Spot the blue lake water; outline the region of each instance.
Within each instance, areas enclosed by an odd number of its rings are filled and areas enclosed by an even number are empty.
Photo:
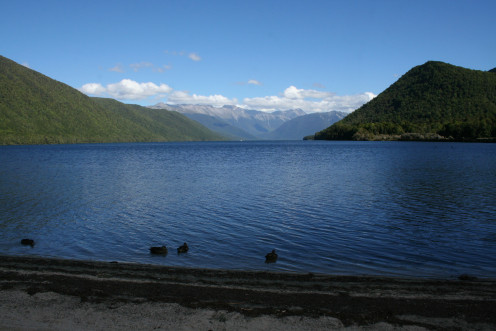
[[[341,142],[296,141],[292,142],[213,142],[16,146],[0,146],[0,255],[30,255],[90,260],[135,262],[175,266],[326,273],[331,274],[369,274],[429,277],[455,277],[463,273],[484,277],[496,277],[496,144],[393,142]],[[151,256],[148,249],[164,244],[171,248],[167,256]],[[264,255],[275,248],[280,256],[276,264],[264,264]],[[187,241],[191,250],[186,254],[176,255],[175,248]],[[20,238],[34,238],[36,244],[33,248],[20,245]]]

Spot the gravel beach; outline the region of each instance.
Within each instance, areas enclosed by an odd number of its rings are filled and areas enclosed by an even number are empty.
[[[80,261],[32,257],[0,256],[0,330],[9,330],[245,330],[492,330],[496,329],[496,281],[487,279],[450,279],[400,278],[357,276],[337,276],[314,274],[198,269],[111,262]]]

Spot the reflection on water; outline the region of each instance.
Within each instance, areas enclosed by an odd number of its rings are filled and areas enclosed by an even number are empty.
[[[453,276],[464,273],[496,277],[496,144],[373,142],[302,142],[228,142],[17,146],[0,146],[0,254],[30,254],[81,259],[114,260],[194,267],[295,271],[346,274],[376,274],[422,276]],[[150,255],[148,247],[164,244],[171,248],[167,257]],[[275,248],[279,255],[277,263],[266,265],[264,255]],[[34,248],[21,246],[19,242],[22,237],[33,237],[37,243]],[[186,254],[176,255],[175,248],[187,241],[191,250]]]

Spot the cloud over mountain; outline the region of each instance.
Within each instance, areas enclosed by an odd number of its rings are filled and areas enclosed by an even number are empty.
[[[119,82],[104,86],[98,83],[91,83],[83,85],[79,90],[90,95],[106,95],[121,100],[143,100],[150,97],[163,99],[167,98],[167,103],[174,104],[199,104],[210,105],[218,107],[226,105],[230,105],[257,110],[268,111],[294,109],[298,108],[304,110],[308,113],[318,112],[339,111],[350,112],[358,108],[375,97],[374,93],[366,92],[360,94],[340,96],[330,92],[311,89],[300,89],[294,86],[290,86],[278,95],[248,98],[244,98],[241,102],[236,98],[229,98],[220,94],[206,95],[201,95],[185,91],[175,90],[167,84],[163,84],[157,85],[151,82],[141,83],[128,79],[124,79]],[[261,83],[254,80],[247,83],[257,85]],[[144,67],[140,65],[137,67]]]
[[[361,94],[345,96],[339,96],[333,93],[323,91],[299,89],[294,86],[290,86],[279,96],[270,96],[250,98],[243,99],[243,104],[252,109],[264,110],[289,109],[299,108],[304,110],[309,113],[314,112],[325,112],[333,110],[339,111],[350,112],[374,98],[374,94],[370,92],[366,92]]]
[[[97,83],[90,83],[83,85],[79,90],[84,93],[90,95],[101,95],[106,92],[106,89],[101,84]]]
[[[98,83],[91,83],[83,85],[80,90],[81,92],[92,95],[100,95],[107,94],[111,97],[121,100],[136,100],[145,99],[151,96],[156,96],[165,95],[171,92],[172,88],[165,84],[155,85],[157,84],[151,82],[141,83],[128,79],[124,79],[117,83],[109,84],[105,87]]]
[[[238,103],[237,99],[230,99],[224,96],[220,95],[213,95],[205,96],[194,94],[190,95],[188,92],[182,91],[174,91],[170,93],[167,99],[169,103],[178,104],[205,104],[214,106],[235,105]]]

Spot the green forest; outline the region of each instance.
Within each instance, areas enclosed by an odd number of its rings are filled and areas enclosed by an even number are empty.
[[[112,99],[91,98],[71,87],[0,56],[0,144],[6,145],[13,144],[83,143],[112,142],[188,141],[223,140],[224,138],[183,115],[173,111],[152,109],[135,105],[128,105]]]
[[[487,72],[467,69],[440,62],[431,61],[413,68],[378,96],[337,123],[307,139],[346,140],[455,140],[459,141],[492,140],[496,137],[496,69]]]

